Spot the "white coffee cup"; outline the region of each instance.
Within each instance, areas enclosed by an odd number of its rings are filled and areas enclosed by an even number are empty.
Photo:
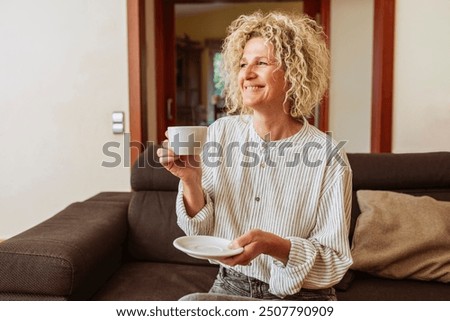
[[[199,155],[206,141],[207,131],[207,126],[169,126],[168,129],[168,133],[169,147],[173,150],[175,154],[180,155]]]

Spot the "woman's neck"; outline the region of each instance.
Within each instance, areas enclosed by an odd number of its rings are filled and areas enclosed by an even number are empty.
[[[257,134],[263,139],[267,140],[274,141],[282,139],[287,138],[294,135],[302,128],[303,124],[299,121],[291,117],[290,115],[282,113],[275,115],[266,115],[258,113],[253,113],[253,126]]]

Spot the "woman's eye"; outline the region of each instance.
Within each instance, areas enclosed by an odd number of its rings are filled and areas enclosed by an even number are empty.
[[[268,62],[262,61],[257,61],[259,62],[251,63],[255,66],[265,66],[269,65]],[[240,63],[240,65],[239,65],[241,69],[244,68],[248,67],[249,64],[247,63]]]

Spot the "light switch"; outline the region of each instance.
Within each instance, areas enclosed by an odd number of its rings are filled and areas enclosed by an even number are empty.
[[[124,127],[123,123],[113,123],[112,129],[114,134],[122,134],[124,131]]]
[[[124,113],[122,112],[113,112],[112,117],[113,124],[114,123],[123,123],[124,121]]]
[[[124,133],[124,112],[113,112],[112,115],[112,130],[114,134],[120,134]]]

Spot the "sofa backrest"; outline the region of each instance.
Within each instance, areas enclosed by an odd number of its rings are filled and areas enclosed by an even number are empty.
[[[207,262],[192,258],[174,248],[172,244],[173,240],[185,234],[176,223],[175,203],[179,180],[162,167],[156,155],[157,145],[150,145],[141,155],[133,166],[131,174],[131,184],[133,191],[129,209],[129,224],[128,247],[129,253],[136,259],[151,261],[174,262],[196,264],[208,264]],[[413,195],[427,195],[441,201],[450,201],[450,152],[433,152],[435,153],[383,154],[354,153],[348,155],[353,174],[353,193],[352,216],[350,235],[351,241],[357,218],[360,213],[356,195],[356,190],[387,190],[407,193]]]
[[[172,243],[176,238],[186,234],[178,227],[175,209],[175,202],[179,183],[179,179],[164,169],[158,161],[156,154],[157,145],[149,145],[147,149],[141,154],[133,166],[131,172],[131,186],[133,190],[129,207],[128,220],[129,227],[128,242],[128,252],[135,259],[147,261],[195,264],[209,264],[205,261],[195,259],[176,249]]]
[[[356,195],[357,190],[384,190],[400,192],[418,196],[427,195],[442,201],[450,201],[450,152],[431,152],[427,153],[403,153],[399,154],[389,153],[380,153],[376,154],[360,153],[348,154],[348,158],[353,172],[353,190],[352,219],[350,231],[350,241],[352,238],[357,218],[360,213]]]

